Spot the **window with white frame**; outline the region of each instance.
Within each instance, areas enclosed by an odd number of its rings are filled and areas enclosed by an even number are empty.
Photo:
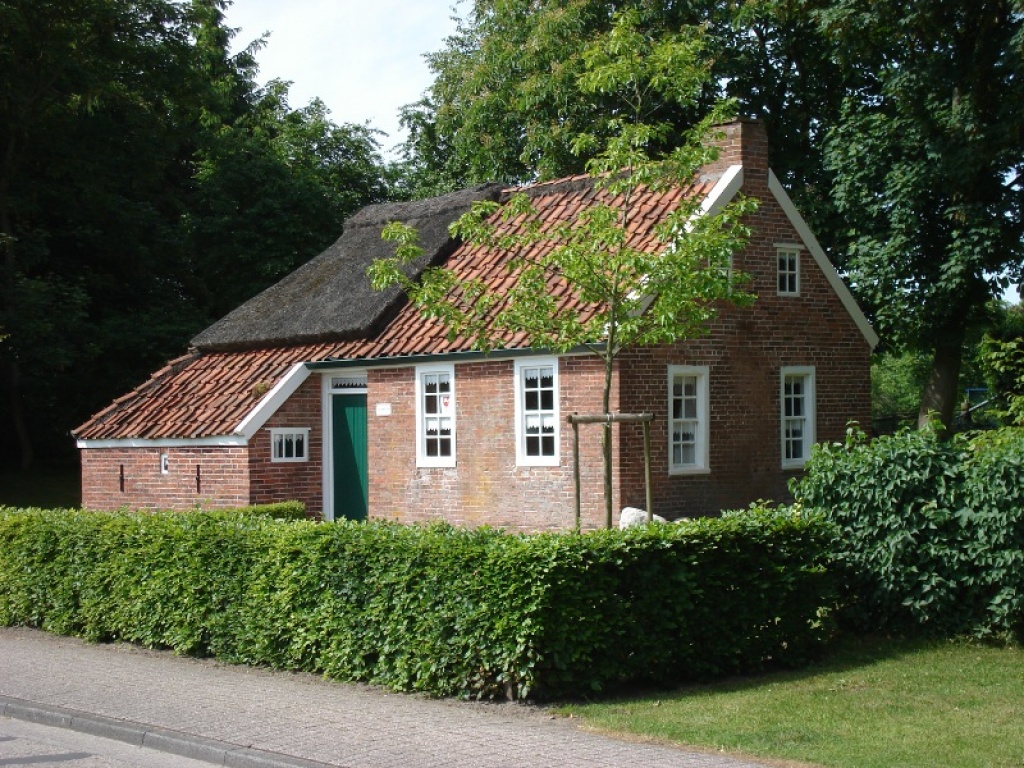
[[[271,462],[308,462],[308,450],[309,428],[271,428],[270,432],[271,440]]]
[[[787,468],[803,467],[809,457],[811,445],[815,442],[815,375],[813,367],[783,367],[781,373],[781,384],[780,397],[781,413],[782,467]]]
[[[799,246],[779,245],[777,249],[777,293],[781,296],[798,296],[800,292],[800,250]]]
[[[708,471],[709,409],[709,375],[707,366],[669,366],[668,372],[669,454],[669,470],[672,475]]]
[[[529,466],[557,466],[559,462],[558,385],[558,358],[532,358],[527,360],[517,360],[515,364],[515,426],[517,446],[517,464]]]
[[[456,413],[454,379],[454,366],[449,365],[421,366],[416,368],[417,425],[417,465],[423,467],[453,467],[456,463]]]

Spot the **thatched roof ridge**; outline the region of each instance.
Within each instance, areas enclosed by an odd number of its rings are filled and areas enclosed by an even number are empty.
[[[381,231],[388,222],[400,221],[417,229],[424,252],[422,259],[410,267],[409,275],[418,275],[428,266],[443,262],[457,246],[448,233],[449,224],[469,209],[474,201],[499,198],[501,185],[486,184],[433,198],[409,202],[371,205],[347,219],[342,236],[326,250],[286,277],[239,307],[195,337],[191,344],[201,351],[219,351],[348,340],[373,336],[390,321],[404,302],[404,296],[397,286],[382,292],[372,290],[366,271],[373,260],[394,255],[394,245],[381,239]]]

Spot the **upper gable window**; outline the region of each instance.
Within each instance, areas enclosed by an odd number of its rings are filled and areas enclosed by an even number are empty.
[[[456,463],[456,421],[455,376],[453,365],[435,365],[431,366],[417,366],[416,371],[417,424],[417,467],[454,467]]]
[[[515,364],[515,422],[517,464],[521,466],[557,466],[559,462],[558,358],[532,358],[525,360],[517,360]]]
[[[778,245],[777,250],[777,293],[781,296],[800,296],[800,247],[793,245]]]
[[[669,474],[681,474],[708,471],[709,407],[708,366],[669,366]]]
[[[271,462],[304,462],[308,461],[309,428],[272,428],[270,432],[271,438]]]

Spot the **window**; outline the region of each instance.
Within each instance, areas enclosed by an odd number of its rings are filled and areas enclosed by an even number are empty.
[[[309,428],[271,428],[270,432],[271,436],[271,456],[272,462],[304,462],[308,460],[308,444]]]
[[[456,463],[456,452],[454,366],[416,367],[417,421],[417,465],[423,467],[454,467]]]
[[[515,406],[517,453],[517,464],[529,466],[557,466],[559,462],[558,383],[558,358],[531,359],[515,362]]]
[[[815,442],[815,400],[814,369],[810,367],[787,367],[782,369],[780,398],[781,408],[782,467],[787,468],[802,467],[808,459],[811,445]]]
[[[800,280],[799,276],[800,258],[800,250],[799,246],[779,245],[777,249],[777,293],[781,296],[798,296],[800,292]]]
[[[679,474],[709,471],[708,460],[709,415],[708,372],[707,366],[669,366],[669,474]]]

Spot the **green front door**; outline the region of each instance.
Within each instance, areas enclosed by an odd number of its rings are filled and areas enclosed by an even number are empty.
[[[367,399],[365,394],[332,394],[333,456],[333,505],[334,519],[364,520],[367,516],[368,506],[367,443]]]

